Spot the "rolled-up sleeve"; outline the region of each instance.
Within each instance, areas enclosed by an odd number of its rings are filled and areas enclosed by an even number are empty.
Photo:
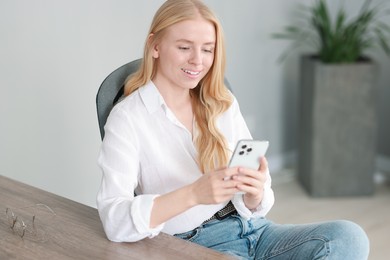
[[[151,194],[134,196],[134,191],[138,184],[139,164],[138,146],[130,120],[126,116],[121,110],[117,109],[110,114],[105,127],[105,135],[99,155],[98,164],[102,170],[103,174],[101,185],[97,195],[97,206],[104,229],[108,239],[117,242],[135,242],[147,237],[151,238],[157,235],[163,229],[164,223],[154,228],[149,227],[151,213],[154,201],[158,194]]]

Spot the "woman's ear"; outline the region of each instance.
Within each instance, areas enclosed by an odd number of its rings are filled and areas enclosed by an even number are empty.
[[[152,57],[156,59],[159,58],[159,54],[158,47],[157,43],[154,40],[154,35],[152,32],[148,37],[148,45],[149,45],[151,49]]]

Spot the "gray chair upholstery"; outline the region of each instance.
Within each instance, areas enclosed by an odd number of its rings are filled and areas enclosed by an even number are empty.
[[[139,68],[142,59],[138,59],[123,65],[115,70],[107,76],[100,86],[96,97],[96,101],[98,121],[100,130],[101,137],[102,141],[104,137],[104,125],[105,125],[110,112],[113,107],[118,101],[124,93],[124,83],[127,77],[133,73]],[[230,84],[225,77],[224,81],[226,86],[231,90]]]

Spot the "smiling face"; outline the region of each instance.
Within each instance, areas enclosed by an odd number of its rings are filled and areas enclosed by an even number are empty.
[[[214,61],[214,52],[216,40],[216,35],[214,25],[210,22],[200,17],[198,18],[179,22],[167,28],[162,37],[153,48],[152,55],[156,60],[156,72],[153,81],[158,88],[166,88],[184,89],[188,90],[196,87],[199,82],[209,71]]]

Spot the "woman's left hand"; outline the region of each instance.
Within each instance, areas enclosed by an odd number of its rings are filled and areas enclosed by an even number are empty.
[[[239,167],[238,172],[240,173],[232,178],[240,182],[237,186],[238,189],[244,192],[244,202],[247,208],[251,210],[257,208],[261,202],[263,198],[264,192],[264,185],[266,181],[267,172],[269,171],[268,167],[268,163],[265,157],[260,158],[260,168],[257,170],[248,169],[248,168]]]

